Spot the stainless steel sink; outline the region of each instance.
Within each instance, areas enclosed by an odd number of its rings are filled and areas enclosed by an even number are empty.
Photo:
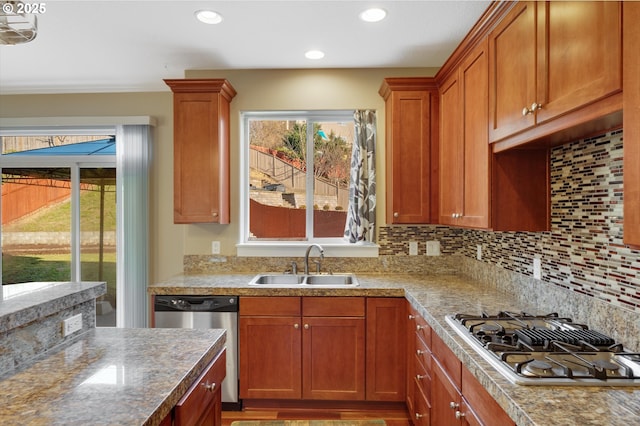
[[[286,274],[269,273],[265,274],[257,274],[248,284],[264,287],[279,288],[296,287],[316,287],[335,288],[354,287],[359,286],[359,282],[354,274]]]

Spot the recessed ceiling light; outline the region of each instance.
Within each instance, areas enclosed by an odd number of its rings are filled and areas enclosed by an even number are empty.
[[[195,12],[196,18],[200,21],[207,24],[217,24],[223,21],[222,15],[214,11],[208,10],[200,10]]]
[[[325,56],[324,52],[323,52],[319,50],[310,50],[305,53],[305,57],[309,59],[315,59],[313,60],[321,59]]]
[[[382,20],[386,17],[386,10],[379,8],[372,8],[364,11],[359,15],[361,20],[368,22],[378,22]]]

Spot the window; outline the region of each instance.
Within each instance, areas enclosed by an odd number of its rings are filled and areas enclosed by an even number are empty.
[[[262,255],[260,248],[267,248],[269,255],[278,255],[272,250],[287,247],[305,247],[312,242],[330,246],[350,246],[344,237],[349,201],[350,166],[355,134],[354,111],[335,111],[317,112],[302,111],[298,112],[242,112],[242,154],[243,160],[241,187],[246,189],[241,195],[241,242],[238,247],[238,255]],[[290,251],[282,254],[291,255]]]
[[[122,117],[123,121],[131,124],[65,126],[57,122],[66,120],[52,119],[58,124],[47,126],[38,123],[52,121],[46,118],[0,120],[0,171],[2,175],[2,195],[0,199],[2,210],[2,262],[0,268],[3,285],[40,280],[57,281],[106,280],[108,292],[97,303],[97,326],[145,327],[147,323],[148,231],[148,169],[151,136],[150,117]]]
[[[44,136],[2,136],[3,169],[2,167],[2,285],[28,282],[69,281],[106,281],[107,294],[98,299],[97,326],[116,326],[116,199],[115,136],[48,135]],[[71,232],[78,223],[79,233]],[[85,156],[91,156],[90,162]]]

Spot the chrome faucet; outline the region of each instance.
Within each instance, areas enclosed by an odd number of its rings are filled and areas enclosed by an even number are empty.
[[[319,251],[320,255],[320,259],[324,259],[324,250],[321,245],[316,244],[312,244],[307,247],[305,254],[304,265],[304,273],[305,275],[309,274],[309,256],[311,251],[315,246]],[[317,262],[318,266],[317,271],[318,273],[320,269],[320,262]]]

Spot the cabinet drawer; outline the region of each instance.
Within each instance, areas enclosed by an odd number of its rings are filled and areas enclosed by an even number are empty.
[[[473,408],[474,414],[479,420],[479,424],[488,424],[500,426],[507,425],[514,425],[514,423],[502,408],[478,381],[466,367],[462,367],[462,392],[469,406]]]
[[[209,365],[188,390],[175,406],[175,424],[184,425],[195,425],[200,423],[200,415],[207,412],[209,407],[214,399],[216,394],[220,392],[221,384],[226,374],[226,350],[223,350]],[[209,385],[212,388],[208,389]]]
[[[411,414],[414,426],[429,426],[431,422],[431,408],[430,404],[425,395],[421,392],[420,388],[416,383],[415,394],[415,405],[414,412]]]
[[[415,365],[415,375],[414,380],[417,385],[421,390],[426,397],[428,401],[431,401],[431,385],[430,366],[428,367],[418,360],[416,360]],[[427,355],[430,365],[431,356]]]
[[[300,297],[270,297],[250,296],[240,298],[239,309],[240,316],[300,316],[301,310]]]
[[[423,317],[417,314],[416,321],[416,333],[423,341],[426,345],[431,351],[432,340],[431,336],[432,332],[431,328]]]
[[[416,334],[415,341],[415,351],[416,357],[423,365],[428,371],[431,371],[431,363],[432,358],[430,350],[428,349],[426,345],[420,337]]]
[[[457,357],[435,332],[432,336],[432,347],[433,355],[439,363],[452,382],[457,388],[459,391],[461,388],[461,370],[462,368],[461,363]]]
[[[365,317],[365,298],[361,297],[302,297],[302,316],[324,316]]]

